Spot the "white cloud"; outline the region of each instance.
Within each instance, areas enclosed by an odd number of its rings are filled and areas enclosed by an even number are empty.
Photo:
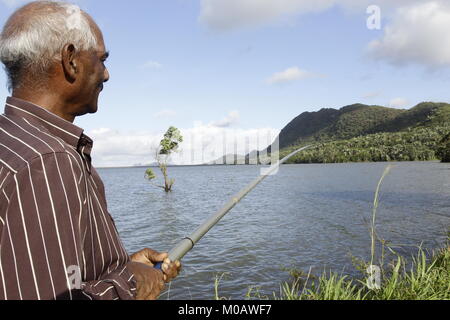
[[[302,70],[297,67],[291,67],[281,72],[275,73],[270,77],[266,79],[266,83],[271,84],[275,84],[292,82],[298,80],[307,79],[305,78],[323,77],[323,75],[321,75],[303,70]]]
[[[400,98],[395,98],[389,101],[389,107],[394,108],[404,108],[408,106],[409,102],[407,99],[399,97]]]
[[[231,111],[228,116],[221,120],[212,122],[208,126],[223,128],[229,127],[235,124],[239,121],[240,117],[240,115],[238,111]]]
[[[380,7],[382,13],[389,14],[390,10],[418,3],[422,3],[428,0],[335,0],[335,4],[345,9],[356,11],[365,10],[368,6],[373,5]]]
[[[168,118],[175,117],[177,115],[176,111],[168,109],[165,109],[158,112],[154,115],[157,118]]]
[[[446,0],[350,0],[202,0],[199,20],[211,29],[224,31],[254,26],[260,26],[275,22],[287,17],[292,17],[307,13],[324,11],[334,6],[338,6],[359,15],[366,15],[365,9],[370,5],[375,4],[379,6],[381,10],[383,24],[386,24],[383,37],[370,43],[368,49],[371,56],[378,59],[386,60],[395,64],[401,64],[416,63],[433,67],[437,67],[450,65],[450,11],[450,3]],[[272,80],[275,84],[279,78],[280,82],[289,81],[300,76],[298,70],[286,70],[284,74],[278,74]]]
[[[450,4],[443,1],[428,1],[426,2],[398,9],[391,22],[384,30],[384,36],[380,39],[371,42],[368,47],[369,53],[373,58],[378,59],[385,60],[393,64],[400,65],[412,63],[423,65],[432,68],[446,66],[450,66]]]
[[[91,131],[91,135],[92,134],[96,136],[100,135],[107,134],[110,132],[112,132],[112,130],[108,128],[98,128],[100,129],[95,129]]]
[[[423,0],[379,0],[375,1],[371,0],[271,0],[202,0],[199,21],[214,30],[224,31],[254,26],[259,26],[279,21],[281,19],[307,13],[324,11],[336,5],[346,9],[361,13],[365,14],[365,9],[370,5],[375,4],[379,6],[382,10],[383,15],[395,8],[413,3],[423,2]]]
[[[220,30],[226,30],[255,25],[259,25],[272,22],[282,17],[302,12],[320,11],[329,7],[334,3],[334,0],[316,0],[312,1],[294,0],[279,0],[275,1],[271,0],[201,0],[201,6],[200,21],[213,29]]]
[[[171,163],[182,165],[201,164],[216,160],[224,155],[237,153],[243,155],[255,150],[265,149],[278,135],[280,131],[272,128],[252,129],[245,130],[241,129],[224,128],[208,125],[198,125],[192,128],[180,129],[184,139],[180,147],[180,151],[171,157]],[[137,164],[147,164],[153,162],[156,148],[161,140],[164,133],[138,132],[122,132],[112,129],[102,128],[87,133],[94,139],[93,160],[96,167],[131,166]]]
[[[162,64],[156,61],[155,61],[149,60],[151,61],[148,61],[142,65],[143,68],[154,69],[160,69],[164,66]]]

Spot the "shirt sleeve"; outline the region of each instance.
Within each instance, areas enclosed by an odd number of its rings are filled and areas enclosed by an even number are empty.
[[[133,274],[129,270],[127,266],[124,266],[121,271],[117,271],[106,275],[102,280],[82,283],[80,292],[83,296],[79,295],[80,299],[99,300],[135,300],[136,284]]]
[[[116,240],[117,234],[106,229],[111,222],[97,212],[88,211],[87,190],[80,187],[84,173],[76,157],[69,152],[40,155],[11,177],[6,192],[8,203],[0,240],[0,285],[6,299],[42,300],[61,299],[77,299],[81,298],[99,300],[134,299],[136,287],[135,279],[127,266],[129,259],[128,255],[124,258],[125,251],[122,247],[121,256],[110,256],[111,248],[107,249],[103,244]],[[95,276],[86,270],[91,269],[97,265]],[[108,236],[112,239],[102,239]]]

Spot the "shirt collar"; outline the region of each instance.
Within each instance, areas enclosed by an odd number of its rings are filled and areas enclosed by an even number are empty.
[[[84,130],[39,106],[24,100],[12,97],[8,97],[6,101],[5,115],[12,115],[21,117],[26,119],[33,123],[38,123],[43,126],[52,134],[60,138],[68,144],[77,149],[84,146],[86,151],[90,153],[93,143],[91,139],[84,134]]]

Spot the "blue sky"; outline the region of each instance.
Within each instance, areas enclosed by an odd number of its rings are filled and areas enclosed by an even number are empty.
[[[296,116],[306,111],[314,111],[324,108],[338,108],[355,103],[375,104],[409,109],[421,101],[437,101],[448,102],[450,98],[448,67],[450,63],[450,9],[447,1],[385,0],[374,1],[356,0],[208,0],[128,1],[84,0],[76,2],[96,20],[104,33],[106,44],[111,54],[107,64],[112,78],[101,94],[99,113],[78,118],[75,122],[95,138],[97,153],[97,164],[101,166],[126,165],[151,162],[149,149],[170,125],[175,125],[188,135],[217,136],[226,131],[241,138],[256,130],[268,130],[274,135]],[[381,15],[380,30],[369,30],[366,23],[370,15],[366,11],[369,4],[378,4]],[[0,0],[0,23],[4,24],[8,16],[24,1]],[[0,96],[7,97],[6,78],[2,72],[0,79]],[[195,145],[187,140],[184,152],[190,155]],[[120,144],[130,145],[127,154],[119,153]],[[193,163],[182,157],[174,161],[178,163]]]

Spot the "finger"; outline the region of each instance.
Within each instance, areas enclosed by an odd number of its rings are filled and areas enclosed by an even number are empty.
[[[176,266],[172,263],[170,263],[164,262],[162,265],[162,269],[164,273],[170,273],[172,269],[176,268],[174,267]]]
[[[143,258],[140,262],[146,265],[151,267],[155,267],[155,264],[151,262],[151,261],[146,258]]]
[[[146,253],[146,257],[152,262],[155,263],[162,262],[168,257],[168,253],[162,253],[155,251],[151,249],[148,249],[144,252]]]
[[[143,258],[138,260],[145,260],[145,262],[143,261],[138,261],[144,263],[153,267],[156,263],[162,262],[169,255],[166,253],[161,253],[151,249],[147,248],[143,249],[140,253],[142,257]]]
[[[175,264],[173,264],[163,273],[167,276],[165,282],[166,280],[166,284],[167,283],[171,281],[178,276],[179,273],[178,268],[176,268]]]
[[[162,261],[166,258],[167,254],[168,253],[160,253],[151,249],[147,248],[146,248],[130,256],[131,261],[138,262],[145,264],[153,268],[155,264]]]

